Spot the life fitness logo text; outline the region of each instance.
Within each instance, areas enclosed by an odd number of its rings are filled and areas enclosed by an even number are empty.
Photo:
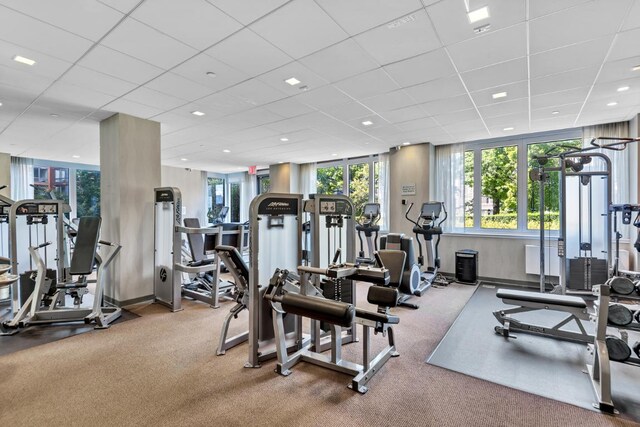
[[[291,204],[289,202],[277,201],[273,201],[268,204],[267,208],[272,212],[283,211],[287,211],[291,208]]]

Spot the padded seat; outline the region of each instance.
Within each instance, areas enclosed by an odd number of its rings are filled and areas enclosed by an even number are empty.
[[[546,294],[525,291],[502,289],[497,289],[496,296],[501,299],[508,299],[518,301],[538,303],[559,306],[579,308],[587,308],[585,300],[579,297],[562,295]]]
[[[324,298],[291,293],[283,294],[281,303],[283,310],[289,313],[298,315],[344,327],[348,327],[352,325],[356,308],[351,304],[338,301],[329,300]]]
[[[217,252],[223,251],[228,253],[233,263],[237,268],[239,274],[244,278],[247,283],[249,282],[249,269],[242,256],[236,247],[225,245],[219,245],[214,248]]]
[[[399,318],[398,316],[374,312],[362,309],[356,308],[356,313],[355,311],[356,318],[364,319],[382,323],[383,324],[399,324]]]

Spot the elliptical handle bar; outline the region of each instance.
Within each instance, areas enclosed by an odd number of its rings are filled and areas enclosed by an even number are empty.
[[[405,213],[405,218],[412,223],[417,226],[419,225],[418,222],[413,220],[408,216],[414,204],[415,203],[411,202],[409,207]]]

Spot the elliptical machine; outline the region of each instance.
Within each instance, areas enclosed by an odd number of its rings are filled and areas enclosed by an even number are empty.
[[[364,220],[361,224],[359,221],[355,228],[358,234],[358,238],[360,243],[360,250],[356,259],[356,264],[375,264],[375,260],[374,253],[378,251],[378,247],[377,243],[380,226],[376,224],[379,222],[381,216],[379,203],[368,203],[364,205],[363,212]],[[364,234],[367,245],[367,256],[365,256],[364,240],[363,239],[362,234]]]
[[[437,276],[440,265],[440,259],[438,255],[438,248],[442,233],[442,225],[446,220],[448,215],[443,202],[427,202],[422,204],[420,215],[416,221],[408,217],[414,203],[411,203],[405,214],[405,218],[414,224],[413,231],[415,235],[419,250],[418,263],[421,269],[420,279],[420,285],[414,292],[415,295],[421,296],[433,283]],[[424,237],[427,255],[426,264],[423,253],[422,244],[420,236]],[[443,211],[445,216],[438,222],[437,221]],[[437,236],[435,244],[433,237]]]

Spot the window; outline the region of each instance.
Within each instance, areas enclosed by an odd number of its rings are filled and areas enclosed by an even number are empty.
[[[545,211],[544,215],[545,223],[545,228],[549,230],[559,230],[559,172],[550,172],[548,181],[545,185]],[[582,143],[581,139],[571,139],[569,140],[557,141],[529,144],[527,148],[528,156],[527,154],[528,168],[533,169],[537,168],[539,164],[536,159],[536,156],[555,153],[571,148],[580,148]],[[540,205],[540,182],[527,179],[527,228],[530,230],[540,230],[540,217],[539,213]],[[558,159],[550,159],[545,167],[558,167]]]
[[[317,194],[344,194],[344,187],[343,166],[329,166],[331,167],[317,168]]]
[[[63,200],[69,204],[69,168],[50,166],[34,166],[34,199],[50,199]]]
[[[217,219],[220,214],[221,210],[225,205],[225,179],[216,177],[208,177],[208,196],[209,203],[207,215],[209,222],[212,223]]]
[[[100,171],[77,169],[75,174],[76,180],[76,195],[77,217],[88,216],[100,216]]]
[[[361,217],[363,211],[364,205],[370,201],[369,170],[370,170],[369,163],[359,163],[350,165],[349,166],[349,196],[353,203],[355,210],[357,220]]]
[[[241,189],[240,191],[241,186],[239,182],[230,182],[230,204],[231,222],[240,222],[240,205]]]
[[[474,151],[465,151],[464,156],[464,191],[463,195],[464,199],[464,228],[470,228],[474,227]]]
[[[263,175],[258,175],[257,178],[257,193],[258,195],[262,194],[267,193],[270,191],[270,176],[267,174]]]
[[[481,227],[496,229],[514,229],[518,228],[517,208],[518,204],[518,146],[508,146],[486,149],[482,149],[481,170],[482,174],[481,185]]]

